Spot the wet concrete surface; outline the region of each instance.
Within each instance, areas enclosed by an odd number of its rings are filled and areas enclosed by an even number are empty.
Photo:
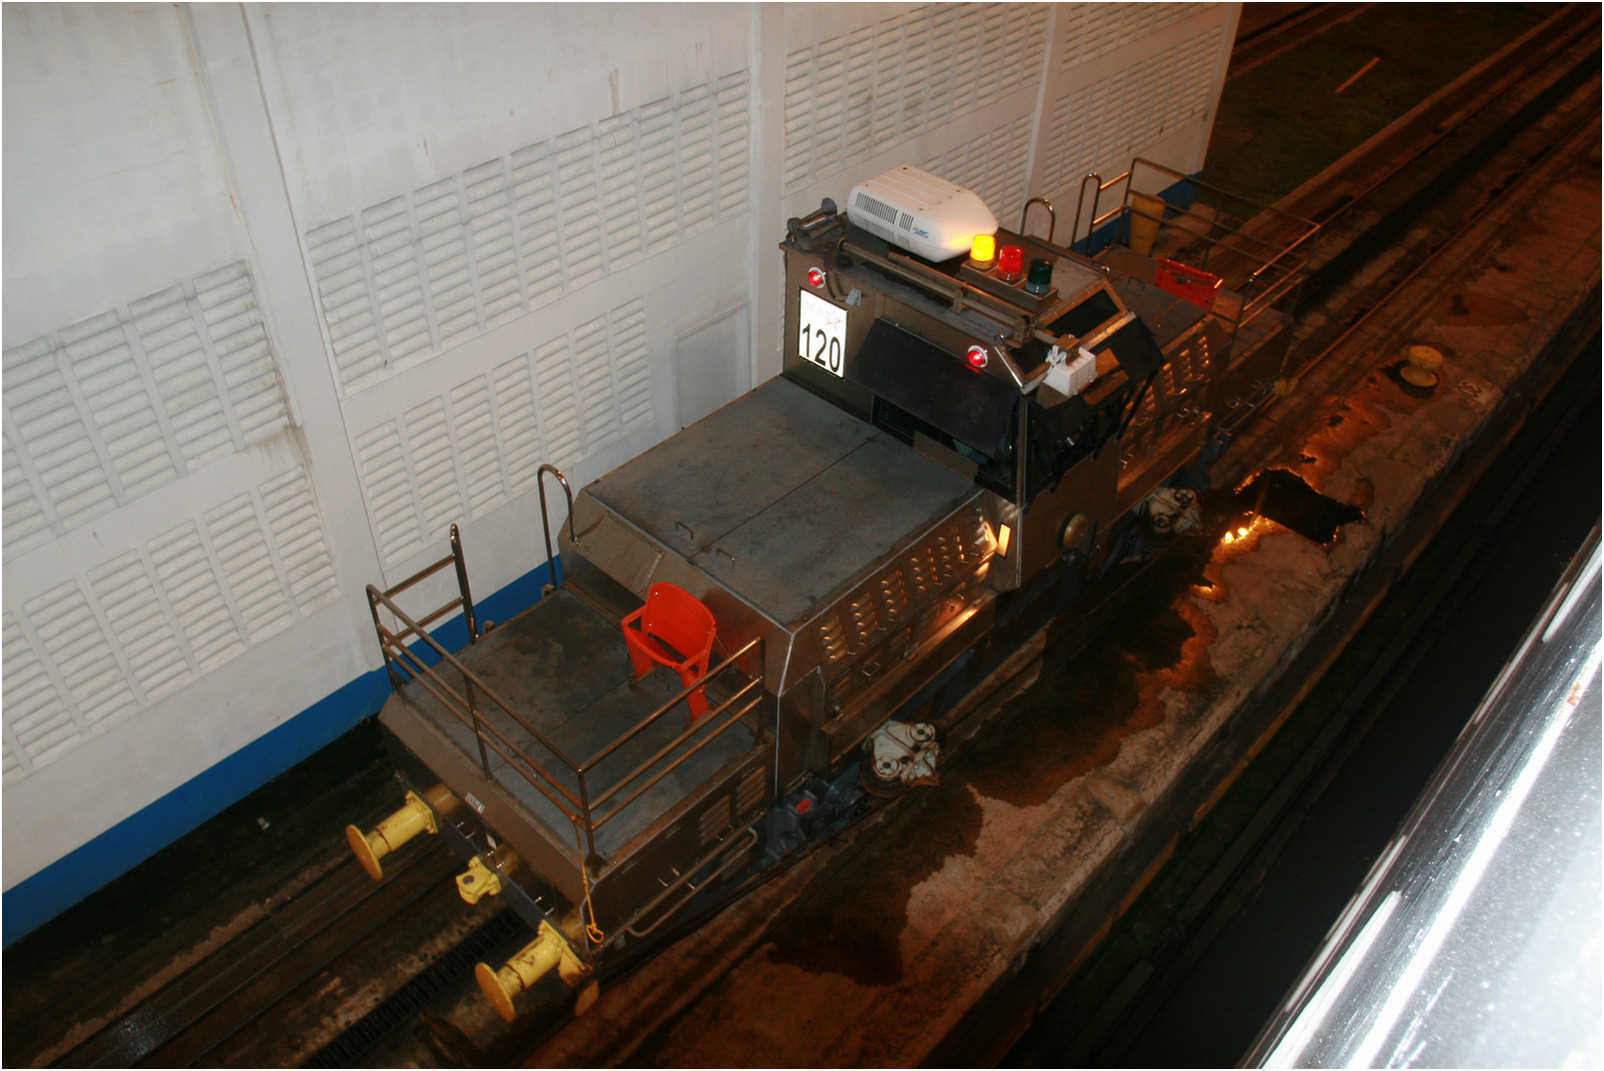
[[[1073,658],[1055,662],[1030,689],[997,714],[995,723],[942,771],[942,785],[923,793],[908,817],[883,833],[875,850],[849,859],[778,918],[772,928],[771,961],[815,974],[836,973],[861,986],[888,986],[903,978],[904,962],[901,935],[908,925],[908,906],[915,892],[954,859],[975,860],[984,824],[984,800],[1022,809],[1041,807],[1066,785],[1112,762],[1126,737],[1153,725],[1159,715],[1153,698],[1161,687],[1204,693],[1217,683],[1207,657],[1209,622],[1175,605],[1175,597],[1200,580],[1209,542],[1196,537],[1147,572],[1119,598],[1127,610]],[[1219,512],[1231,512],[1229,496],[1221,496]],[[850,898],[839,895],[844,886],[858,890]]]

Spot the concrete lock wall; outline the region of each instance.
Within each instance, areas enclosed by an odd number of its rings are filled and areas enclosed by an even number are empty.
[[[1084,172],[1118,173],[1139,153],[1188,172],[1200,168],[1235,29],[1236,4],[945,6],[7,6],[4,11],[4,878],[8,942],[375,710],[384,688],[362,586],[393,583],[445,552],[447,525],[459,522],[480,599],[544,567],[534,471],[549,460],[578,487],[779,371],[782,224],[878,170],[910,162],[977,189],[1009,227],[1032,193],[1055,200],[1062,238]]]

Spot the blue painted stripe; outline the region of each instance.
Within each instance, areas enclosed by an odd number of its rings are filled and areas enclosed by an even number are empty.
[[[390,691],[386,673],[381,668],[362,675],[50,865],[5,891],[0,901],[0,923],[5,947],[15,942],[325,746],[381,708]],[[505,621],[538,601],[549,573],[543,564],[476,604],[478,621]],[[466,626],[460,616],[430,633],[443,648],[454,651],[467,644]],[[419,641],[420,658],[431,664],[438,656]]]

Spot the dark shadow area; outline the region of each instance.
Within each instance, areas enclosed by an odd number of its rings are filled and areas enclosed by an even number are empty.
[[[1283,469],[1271,469],[1256,476],[1239,492],[1238,500],[1244,508],[1263,516],[1321,545],[1328,545],[1335,540],[1342,526],[1362,520],[1365,513],[1356,507],[1316,492],[1301,478]]]
[[[1174,856],[1010,1053],[1004,1066],[1234,1066],[1310,958],[1458,735],[1601,512],[1600,414],[1596,363],[1578,385],[1575,369],[1555,390],[1586,389],[1592,398],[1546,457],[1533,464],[1534,443],[1554,438],[1556,426],[1541,408],[1464,501],[1281,731],[1203,822],[1180,841]],[[1322,721],[1350,717],[1353,725],[1288,803],[1283,795],[1300,753],[1319,742]],[[1265,811],[1279,797],[1279,814]]]

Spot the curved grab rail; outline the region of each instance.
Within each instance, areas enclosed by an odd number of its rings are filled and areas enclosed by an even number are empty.
[[[1051,201],[1043,197],[1037,196],[1027,200],[1021,210],[1019,231],[1022,236],[1026,234],[1026,225],[1029,211],[1032,205],[1039,204],[1043,205],[1049,213],[1049,231],[1047,238],[1048,243],[1053,243],[1056,230],[1056,211]]]
[[[570,542],[577,543],[573,526],[573,498],[570,485],[563,473],[553,465],[547,463],[539,466],[537,470],[537,483],[542,520],[543,533],[548,560],[548,583],[545,587],[545,594],[561,586],[556,564],[557,559],[553,552],[550,533],[548,508],[545,487],[545,477],[549,473],[557,478],[565,494]]]

